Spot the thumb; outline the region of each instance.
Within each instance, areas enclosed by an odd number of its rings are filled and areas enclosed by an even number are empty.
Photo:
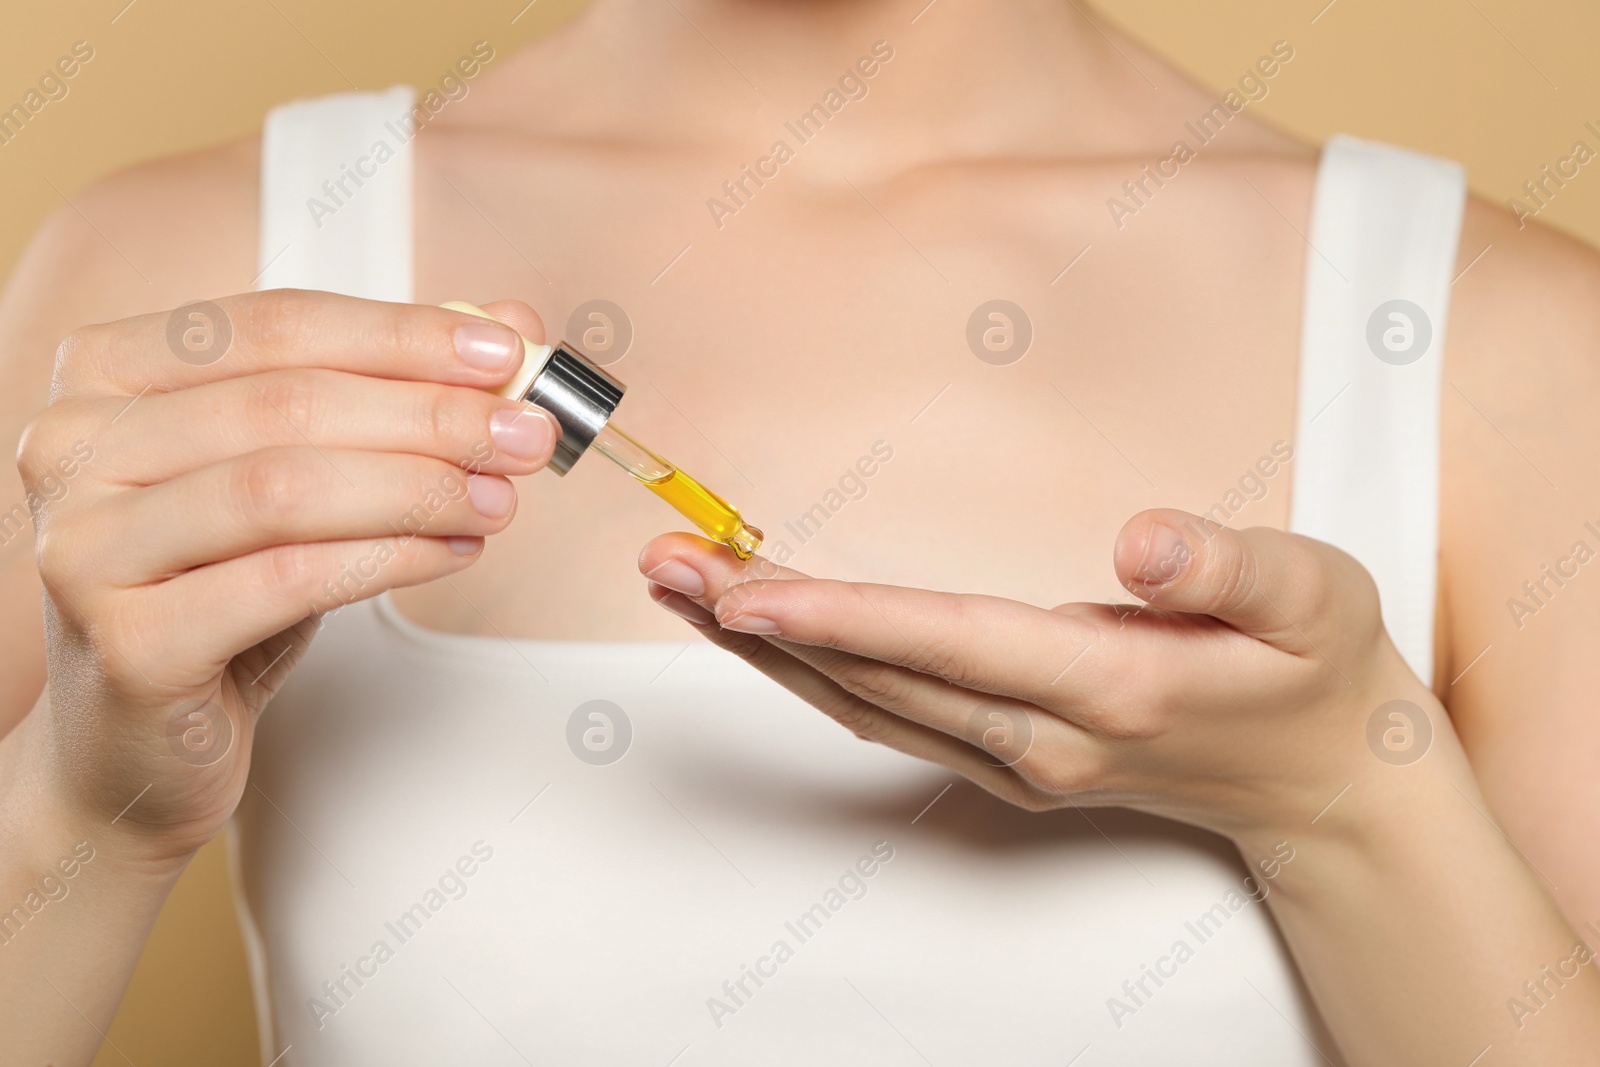
[[[1156,509],[1137,514],[1121,529],[1113,555],[1118,579],[1127,589],[1152,605],[1179,612],[1209,615],[1286,652],[1312,654],[1324,633],[1356,634],[1367,628],[1382,628],[1376,587],[1368,573],[1354,558],[1328,544],[1270,528],[1235,530],[1180,510]]]

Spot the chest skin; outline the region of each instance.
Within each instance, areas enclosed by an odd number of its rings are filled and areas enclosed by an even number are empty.
[[[619,154],[452,132],[418,142],[417,300],[521,298],[541,312],[549,341],[564,337],[574,308],[599,298],[623,308],[634,336],[626,354],[607,368],[630,387],[615,421],[733,502],[808,574],[1004,595],[1036,604],[1124,598],[1111,573],[1110,548],[1121,523],[1145,506],[1177,506],[1224,517],[1233,525],[1284,525],[1294,464],[1260,462],[1291,447],[1305,244],[1241,177],[1246,176],[1291,219],[1308,216],[1315,167],[1302,161],[1220,157],[1192,167],[1119,227],[1106,202],[1138,165],[1122,159],[924,169],[891,184],[852,188],[797,157],[729,214],[722,181],[739,173],[737,159],[690,152]],[[548,472],[520,481],[518,517],[465,575],[395,595],[407,616],[438,630],[551,639],[626,640],[682,637],[681,625],[647,600],[634,560],[651,535],[687,527],[665,505],[595,454],[562,479]],[[1023,311],[994,320],[973,312],[999,298]]]

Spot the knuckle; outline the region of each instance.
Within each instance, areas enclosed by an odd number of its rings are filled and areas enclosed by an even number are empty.
[[[72,331],[58,343],[54,356],[52,373],[53,391],[66,390],[86,366],[92,363],[91,354],[99,349],[103,343],[106,326],[85,326]]]
[[[1281,569],[1298,579],[1293,589],[1296,596],[1297,605],[1309,608],[1322,606],[1330,598],[1336,595],[1341,581],[1348,576],[1344,565],[1348,562],[1353,565],[1352,570],[1361,568],[1352,558],[1330,544],[1306,538],[1295,538],[1284,546],[1281,555]]]
[[[844,699],[836,702],[824,710],[832,718],[859,739],[871,743],[882,744],[887,742],[890,731],[887,719],[884,713],[871,706],[856,700]]]
[[[1226,614],[1240,607],[1254,594],[1257,587],[1257,578],[1254,553],[1246,551],[1233,550],[1225,553],[1218,565],[1219,570],[1210,607],[1213,612]]]
[[[1104,740],[1115,742],[1130,742],[1151,740],[1163,732],[1158,717],[1144,708],[1136,710],[1119,709],[1099,716],[1095,719],[1093,733]]]
[[[1163,733],[1168,719],[1166,704],[1169,698],[1157,681],[1147,675],[1124,678],[1099,699],[1078,709],[1076,717],[1094,737],[1113,742],[1131,742],[1151,740]]]
[[[235,515],[248,525],[276,530],[311,503],[314,488],[312,476],[298,449],[285,448],[258,451],[242,458],[233,466],[227,490],[229,503]]]
[[[847,692],[873,705],[889,709],[905,708],[911,699],[911,687],[908,680],[900,670],[888,665],[872,662],[863,662],[843,667],[836,674],[836,680]]]
[[[1379,589],[1370,572],[1358,560],[1334,546],[1304,538],[1297,540],[1287,554],[1285,563],[1287,594],[1283,612],[1309,633],[1328,633],[1328,620],[1340,620],[1338,638],[1342,641],[1363,641],[1377,637],[1383,630]]]
[[[254,294],[237,308],[236,336],[242,338],[250,348],[258,352],[271,351],[289,347],[302,337],[320,299],[310,291],[292,289],[275,289]]]
[[[941,628],[918,647],[919,669],[943,679],[956,686],[971,687],[978,682],[982,673],[974,667],[969,649],[974,645],[969,636],[979,624],[978,613],[974,611],[974,601],[968,595],[958,595],[954,600],[956,614],[950,626]]]
[[[1377,616],[1379,606],[1379,591],[1375,580],[1366,567],[1353,557],[1343,551],[1335,550],[1320,565],[1310,569],[1314,575],[1314,607],[1320,611],[1330,610],[1335,601],[1343,601],[1365,614]]]
[[[74,564],[70,538],[66,537],[57,523],[39,526],[35,536],[35,558],[37,571],[47,588],[70,588],[75,576],[81,572],[81,568]],[[21,508],[18,504],[5,514],[5,528],[8,536],[13,536],[11,532],[14,513]]]
[[[35,415],[24,428],[18,440],[16,466],[28,494],[29,505],[54,503],[66,495],[68,483],[95,459],[96,451],[89,441],[95,436],[94,429],[103,417],[104,408],[92,400],[70,401],[60,399]]]
[[[467,411],[458,390],[438,387],[427,389],[423,397],[419,398],[414,418],[415,431],[421,439],[441,447],[450,445],[464,438],[469,432],[467,428],[469,424],[484,425],[487,421],[481,418],[475,419]]]
[[[264,572],[263,577],[267,587],[285,595],[298,597],[316,588],[323,577],[323,560],[321,552],[313,544],[293,543],[274,547],[263,554],[260,562]]]
[[[1344,552],[1335,550],[1334,557],[1323,566],[1315,569],[1317,574],[1313,605],[1307,617],[1311,620],[1342,618],[1349,620],[1349,636],[1363,643],[1378,639],[1384,633],[1380,592],[1376,580],[1363,564]]]
[[[1103,780],[1103,768],[1098,760],[1084,752],[1050,753],[1036,749],[1027,754],[1015,767],[1020,777],[1030,785],[1047,807],[1057,806],[1063,798],[1084,794],[1097,788]]]
[[[46,581],[44,593],[51,617],[52,643],[61,642],[75,652],[87,652],[93,660],[94,669],[102,673],[113,672],[126,662],[118,654],[118,639],[114,631],[117,623],[114,613],[107,611],[102,597],[92,590],[66,587],[66,582]]]
[[[25,425],[18,442],[16,457],[16,466],[26,485],[30,484],[54,465],[54,457],[59,454],[67,433],[62,412],[58,404],[44,409]]]
[[[970,664],[958,644],[950,643],[943,637],[930,644],[925,644],[918,649],[918,665],[920,670],[959,687],[969,687],[976,679]]]
[[[724,617],[742,613],[746,607],[752,591],[751,582],[746,581],[728,585],[715,600],[715,607],[722,612]],[[721,631],[730,635],[737,634],[738,631]],[[766,641],[760,641],[761,644],[766,645]]]
[[[35,521],[34,557],[36,569],[44,585],[79,603],[98,583],[106,568],[107,544],[104,527],[92,512],[75,511],[54,513]],[[10,536],[12,512],[5,515],[6,532]],[[114,553],[120,546],[120,541],[112,540],[110,550]]]
[[[420,354],[438,347],[438,334],[436,329],[429,325],[427,319],[418,315],[413,307],[396,304],[385,307],[381,341],[393,351],[408,354]]]
[[[254,380],[247,380],[250,391],[247,397],[250,418],[268,440],[283,437],[283,431],[287,426],[295,439],[310,438],[315,431],[322,411],[322,392],[315,372],[288,371],[263,375]]]

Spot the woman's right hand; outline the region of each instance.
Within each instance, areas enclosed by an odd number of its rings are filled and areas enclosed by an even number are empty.
[[[135,859],[182,860],[221,829],[243,794],[256,719],[307,647],[325,612],[381,592],[446,576],[476,561],[485,536],[509,524],[517,497],[506,475],[532,474],[547,463],[559,431],[548,414],[485,391],[507,382],[524,357],[516,332],[502,325],[444,309],[381,303],[314,292],[272,291],[80,329],[57,352],[51,405],[27,427],[17,461],[33,505],[48,643],[49,686],[37,737],[45,786],[73,820],[114,820]],[[503,303],[488,307],[534,340],[543,328],[526,305]]]

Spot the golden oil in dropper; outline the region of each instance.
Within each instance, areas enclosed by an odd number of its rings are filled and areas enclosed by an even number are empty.
[[[730,547],[741,560],[749,560],[759,548],[765,536],[760,530],[745,523],[737,509],[682,470],[643,446],[615,425],[608,423],[594,438],[593,447],[611,459],[694,524],[709,538]]]
[[[591,445],[689,520],[709,538],[731,548],[741,560],[751,559],[765,538],[760,530],[745,523],[737,509],[686,473],[647,448],[609,421],[624,393],[625,386],[568,345],[536,345],[524,336],[525,360],[514,379],[497,392],[503,397],[530,402],[553,414],[563,431],[549,467],[563,476]],[[488,319],[495,319],[479,307],[453,300],[442,307]]]
[[[709,490],[679,468],[663,479],[644,483],[651,490],[704,531],[709,538],[729,546],[741,560],[749,560],[764,540],[761,531],[744,523],[737,509]]]

